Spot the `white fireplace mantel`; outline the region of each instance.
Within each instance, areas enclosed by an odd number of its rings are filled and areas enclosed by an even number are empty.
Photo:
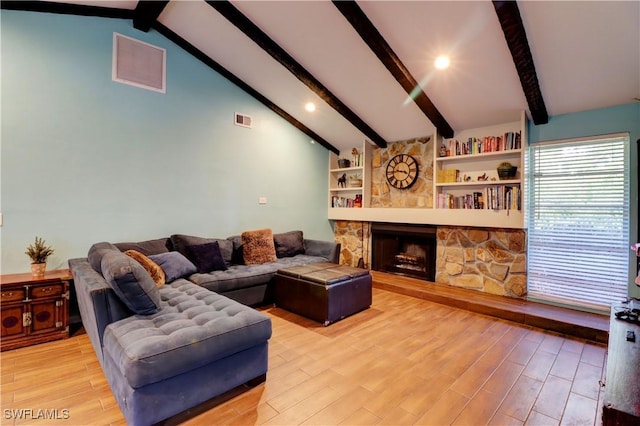
[[[523,211],[487,210],[444,209],[422,208],[329,208],[328,215],[329,220],[341,220],[371,222],[380,222],[460,226],[498,228],[526,229]]]

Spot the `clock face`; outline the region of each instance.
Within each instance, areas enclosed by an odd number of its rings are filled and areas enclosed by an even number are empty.
[[[386,176],[389,184],[398,189],[406,189],[413,185],[417,179],[418,175],[418,164],[412,156],[404,154],[400,154],[393,157],[389,162],[386,169]]]

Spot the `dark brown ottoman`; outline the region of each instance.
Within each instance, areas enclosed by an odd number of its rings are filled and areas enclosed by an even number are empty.
[[[334,263],[320,262],[310,264],[285,268],[278,270],[275,276],[275,302],[276,306],[317,321],[326,326],[341,319],[366,309],[372,304],[372,280],[369,270],[338,265]]]

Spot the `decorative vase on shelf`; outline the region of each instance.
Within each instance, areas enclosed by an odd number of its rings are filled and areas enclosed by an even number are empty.
[[[502,162],[497,168],[498,175],[500,180],[509,179],[514,179],[516,175],[517,170],[517,166],[512,166],[511,164],[507,162]]]
[[[47,263],[32,263],[31,266],[32,277],[35,278],[43,278],[45,275],[46,267]]]
[[[34,244],[29,245],[25,253],[31,258],[31,266],[32,276],[35,278],[43,278],[45,274],[47,258],[54,253],[54,249],[45,245],[45,241],[43,239],[36,236]]]
[[[350,165],[350,160],[346,159],[338,159],[338,167],[341,168],[349,168],[351,164]]]

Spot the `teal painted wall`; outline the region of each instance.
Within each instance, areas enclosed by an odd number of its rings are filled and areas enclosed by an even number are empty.
[[[630,136],[630,165],[631,171],[630,176],[630,230],[629,245],[639,241],[638,236],[638,141],[640,137],[640,102],[635,102],[628,104],[571,114],[550,117],[548,124],[540,125],[529,124],[528,130],[529,144],[539,142],[628,132]],[[629,254],[630,275],[629,292],[630,297],[640,297],[640,287],[635,285],[634,280],[636,273],[636,265],[637,259],[634,253],[630,249]]]
[[[29,272],[29,259],[23,252],[38,234],[57,250],[49,263],[49,269],[66,267],[67,258],[85,256],[91,244],[98,241],[135,241],[162,237],[178,233],[222,238],[249,229],[271,227],[275,233],[302,228],[306,237],[333,240],[333,232],[327,217],[327,186],[328,152],[249,95],[154,31],[144,33],[133,29],[131,21],[2,10],[1,15],[2,106],[1,117],[1,209],[4,221],[0,234],[2,240],[1,273]],[[167,94],[162,94],[111,81],[113,32],[116,32],[167,49]],[[235,110],[253,116],[254,127],[250,130],[232,124]],[[260,196],[268,197],[266,206],[257,204]]]

